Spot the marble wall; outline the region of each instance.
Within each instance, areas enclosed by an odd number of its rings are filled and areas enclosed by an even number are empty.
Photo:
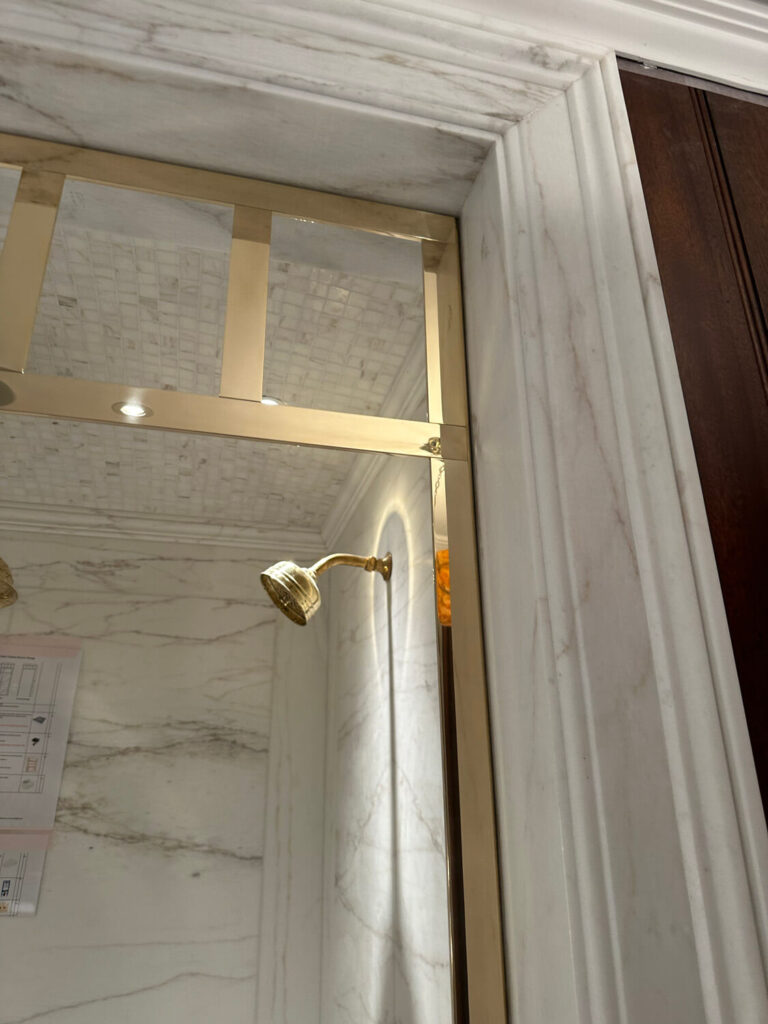
[[[322,1024],[414,1024],[451,1020],[451,1008],[441,751],[428,466],[419,460],[380,457],[378,472],[333,548],[368,554],[393,552],[393,575],[389,584],[358,571],[339,569],[330,574],[326,588],[329,619],[329,672]]]
[[[257,1024],[320,1024],[323,897],[323,845],[325,810],[325,775],[327,680],[327,630],[322,620],[315,619],[305,630],[279,614],[275,631],[272,717],[271,724],[260,932]]]
[[[276,611],[267,603],[257,582],[262,562],[253,552],[224,548],[2,532],[1,554],[13,568],[19,603],[0,612],[0,631],[11,633],[62,633],[84,638],[84,654],[53,841],[48,854],[37,916],[5,922],[0,935],[3,978],[14,977],[13,986],[2,985],[0,1023],[43,1019],[51,1024],[135,1024],[145,1021],[250,1024],[255,1020],[267,767]]]

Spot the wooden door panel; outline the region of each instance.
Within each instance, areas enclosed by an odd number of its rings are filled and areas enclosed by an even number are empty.
[[[755,283],[768,251],[765,232],[741,230],[740,212],[745,220],[754,216],[756,194],[767,186],[768,162],[764,158],[758,168],[744,167],[746,144],[735,126],[723,147],[739,165],[738,204],[729,184],[730,163],[725,164],[718,137],[724,116],[720,100],[688,86],[622,71],[622,83],[629,114],[716,557],[764,806],[768,798],[768,406],[764,369],[760,364],[760,325],[762,316]],[[717,119],[708,105],[717,100]]]
[[[768,105],[748,102],[717,94],[709,94],[707,99],[733,202],[743,236],[750,270],[753,276],[761,309],[763,333],[768,312],[768,246],[765,241],[768,230]]]

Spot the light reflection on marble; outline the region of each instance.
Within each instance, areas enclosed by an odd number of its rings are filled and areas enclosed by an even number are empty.
[[[370,131],[369,113],[349,107],[311,105],[311,115],[302,99],[286,93],[269,91],[255,95],[243,79],[205,75],[203,84],[191,70],[131,64],[118,60],[38,50],[32,62],[27,48],[0,41],[5,86],[0,97],[0,126],[6,131],[175,162],[327,190],[332,180],[333,192],[456,213],[488,149],[486,139],[467,138],[448,127],[426,127],[395,118],[380,116],[372,155],[361,165],[361,141]],[[306,161],[306,141],[309,136],[326,140],[322,150]],[[98,110],[82,99],[73,104],[69,97],[99,95]],[[194,110],[194,123],[204,130],[189,132],[190,110]],[[125,125],[130,124],[130,143],[126,143]],[[413,167],[413,154],[418,154],[418,167]]]
[[[585,70],[585,56],[572,47],[529,37],[524,30],[498,22],[486,28],[483,18],[466,14],[455,21],[379,5],[374,9],[364,0],[320,0],[309,5],[301,0],[255,5],[249,0],[223,0],[213,12],[196,3],[177,0],[153,10],[151,20],[142,0],[123,3],[118,14],[109,0],[81,0],[76,4],[4,0],[5,31],[13,38],[56,36],[62,46],[109,50],[142,65],[161,61],[252,80],[275,91],[298,90],[374,108],[384,106],[401,114],[437,117],[450,110],[452,123],[495,131],[525,116]]]
[[[387,459],[339,540],[339,548],[356,551],[393,551],[393,576],[389,586],[362,573],[339,569],[330,578],[324,613],[329,615],[329,708],[323,978],[323,1024],[384,1024],[450,1020],[451,1008],[441,751],[428,470],[421,462]]]
[[[149,1019],[252,1024],[255,1011],[258,932],[275,614],[257,589],[257,565],[248,553],[222,549],[2,533],[3,556],[13,565],[21,599],[0,615],[2,632],[65,633],[84,638],[84,653],[52,848],[48,852],[38,915],[12,922],[13,934],[2,935],[2,970],[15,978],[14,986],[4,988],[0,1011],[2,1024],[43,1019],[54,1024],[132,1024]]]

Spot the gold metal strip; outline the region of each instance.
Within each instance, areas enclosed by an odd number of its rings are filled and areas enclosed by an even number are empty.
[[[466,381],[459,248],[456,242],[446,243],[422,242],[422,251],[424,286],[428,384],[428,415],[432,421],[467,425]]]
[[[272,212],[246,207],[235,207],[230,259],[225,336],[222,357],[220,396],[225,397],[261,401],[262,392],[266,334],[271,225]]]
[[[349,227],[395,237],[448,241],[456,238],[455,220],[448,216],[236,176],[18,136],[0,133],[0,162],[37,171],[55,172],[74,178],[122,187],[206,201],[255,207],[290,216]]]
[[[466,977],[469,1020],[492,1024],[506,1024],[506,996],[491,738],[486,683],[471,465],[468,457],[464,462],[432,461],[433,517],[436,551],[447,543],[450,576],[451,636],[464,912],[464,937],[466,941]],[[445,244],[422,242],[424,284],[429,418],[461,425],[467,436],[468,414],[459,250],[456,241]],[[454,964],[454,984],[457,997],[460,993],[458,966]]]
[[[13,412],[93,422],[115,423],[141,429],[160,429],[358,451],[430,457],[438,445],[446,459],[465,459],[467,455],[466,431],[462,428],[421,422],[285,406],[269,407],[249,401],[53,376],[0,372],[0,412]],[[138,403],[150,409],[151,415],[140,420],[130,420],[112,408],[128,402]]]
[[[0,260],[0,368],[22,372],[24,370],[31,341],[62,189],[65,180],[63,174],[24,169],[21,176]]]
[[[438,293],[437,274],[425,266],[423,278],[427,379],[428,414],[438,422],[443,422],[443,410],[441,381],[440,334],[438,307]],[[424,255],[424,244],[422,244],[422,255]]]
[[[437,503],[444,499],[448,533],[456,737],[458,771],[469,1021],[487,1024],[506,1024],[506,997],[491,739],[486,686],[472,481],[470,462],[445,462],[441,481],[437,459],[433,464],[433,493]]]

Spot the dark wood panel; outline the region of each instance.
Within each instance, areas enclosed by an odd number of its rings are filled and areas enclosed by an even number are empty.
[[[768,405],[757,355],[754,316],[744,275],[744,244],[705,95],[697,89],[623,71],[622,79],[659,266],[725,602],[764,806],[768,800]]]
[[[746,260],[744,272],[755,289],[755,314],[759,319],[755,326],[755,340],[759,347],[758,354],[768,401],[768,331],[765,324],[768,319],[768,158],[768,107],[716,94],[707,94],[706,99],[743,241]]]

